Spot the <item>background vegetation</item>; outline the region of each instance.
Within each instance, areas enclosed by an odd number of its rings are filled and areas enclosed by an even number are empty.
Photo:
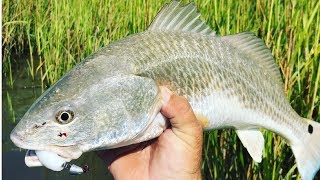
[[[84,58],[98,49],[116,40],[131,34],[144,31],[162,6],[171,0],[94,0],[90,1],[64,0],[3,0],[3,30],[2,34],[3,42],[2,46],[3,52],[3,76],[7,78],[4,83],[13,88],[15,83],[12,68],[14,64],[27,63],[26,69],[31,80],[40,81],[43,90],[52,84]],[[293,107],[301,116],[320,121],[319,111],[320,101],[319,95],[320,63],[320,48],[319,44],[320,34],[320,1],[313,0],[194,0],[203,18],[219,35],[232,34],[245,31],[250,31],[254,32],[265,41],[268,47],[270,47],[283,76],[284,86],[287,97]],[[262,163],[258,164],[253,162],[233,131],[229,130],[220,130],[205,134],[205,139],[203,160],[203,177],[210,179],[239,179],[294,179],[299,178],[293,153],[282,138],[270,132],[265,132],[265,149]],[[30,58],[13,58],[26,55]],[[9,106],[4,108],[12,108],[12,104],[8,102]]]

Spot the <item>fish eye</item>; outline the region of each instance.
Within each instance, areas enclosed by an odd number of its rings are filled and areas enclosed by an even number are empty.
[[[62,110],[64,111],[59,111],[56,115],[56,120],[61,124],[66,124],[72,121],[74,117],[74,112],[70,110]]]

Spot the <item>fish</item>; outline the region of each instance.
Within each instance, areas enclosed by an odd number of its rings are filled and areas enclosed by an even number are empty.
[[[62,168],[49,164],[55,161],[46,162],[46,154],[61,164],[80,157],[84,152],[116,148],[149,140],[158,137],[168,126],[167,119],[159,112],[164,102],[160,93],[162,88],[167,88],[179,95],[186,97],[190,103],[198,119],[203,125],[204,130],[212,130],[228,128],[235,129],[237,135],[255,162],[261,162],[264,145],[264,138],[259,128],[267,129],[283,137],[290,146],[296,159],[297,166],[302,179],[308,180],[314,177],[320,166],[320,123],[301,117],[295,112],[286,98],[280,73],[271,52],[262,39],[258,38],[252,32],[244,32],[231,35],[219,36],[200,18],[200,14],[193,3],[182,6],[179,1],[173,0],[162,8],[146,31],[127,36],[104,47],[90,55],[78,64],[48,89],[37,99],[12,131],[10,137],[13,143],[20,148],[32,150],[34,156],[35,164],[44,165],[50,169],[60,171]]]

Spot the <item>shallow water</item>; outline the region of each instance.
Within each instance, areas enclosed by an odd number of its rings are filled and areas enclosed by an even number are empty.
[[[88,165],[91,170],[87,173],[82,175],[74,176],[69,175],[68,172],[55,172],[42,167],[36,167],[30,168],[25,165],[24,158],[26,151],[15,146],[11,141],[9,137],[11,131],[31,105],[42,93],[40,80],[32,81],[27,72],[27,64],[22,62],[26,62],[24,58],[20,58],[17,63],[13,64],[13,75],[14,83],[13,88],[9,87],[9,79],[3,75],[2,94],[2,166],[2,179],[33,179],[37,180],[72,179],[112,179],[112,176],[108,172],[106,167],[101,159],[93,152],[83,154],[79,159],[71,162],[77,165]],[[12,106],[10,106],[8,99],[10,99]],[[38,76],[34,79],[40,79]]]

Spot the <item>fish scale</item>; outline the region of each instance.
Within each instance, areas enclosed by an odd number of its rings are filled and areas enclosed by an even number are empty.
[[[245,32],[233,35],[223,36],[217,36],[200,18],[195,6],[191,3],[183,7],[179,6],[179,2],[173,1],[163,8],[146,31],[132,35],[112,43],[89,56],[70,71],[44,93],[31,107],[11,133],[10,138],[19,147],[33,150],[43,155],[39,158],[26,158],[26,164],[36,166],[43,165],[53,170],[64,169],[58,164],[63,164],[70,159],[77,159],[83,153],[89,151],[114,148],[142,142],[160,136],[167,126],[167,121],[160,112],[163,101],[161,94],[161,90],[164,86],[188,99],[198,119],[202,122],[204,129],[209,130],[225,128],[233,128],[255,162],[261,162],[264,145],[264,138],[259,129],[264,128],[283,136],[291,147],[296,158],[298,169],[303,179],[312,179],[320,166],[320,127],[319,123],[300,117],[291,107],[284,93],[282,80],[277,66],[270,51],[263,41],[251,33]],[[56,159],[57,165],[52,161],[48,162],[43,156],[47,154]],[[35,160],[29,164],[30,159]]]
[[[283,90],[280,91],[276,88],[265,89],[273,86],[277,87],[270,77],[265,73],[264,69],[258,67],[254,67],[254,64],[250,63],[245,63],[249,60],[232,57],[235,53],[230,53],[233,51],[226,49],[219,49],[222,51],[228,51],[231,58],[217,58],[226,60],[220,64],[218,63],[213,63],[211,70],[206,72],[210,74],[211,80],[216,79],[215,76],[214,69],[224,69],[221,74],[224,82],[223,89],[227,90],[231,89],[230,96],[249,95],[245,96],[248,101],[242,102],[244,106],[262,113],[262,115],[277,119],[279,130],[275,130],[277,133],[287,135],[281,131],[283,124],[292,130],[290,134],[295,134],[299,138],[302,133],[297,130],[297,127],[304,125],[303,121],[293,121],[298,124],[292,123],[292,119],[299,119],[295,112],[293,112],[287,101],[284,97]],[[182,75],[176,73],[174,76],[178,77],[178,80],[171,79],[173,74],[169,75],[168,81],[170,80],[176,82],[174,89],[178,89],[177,91],[184,95],[196,94],[196,92],[190,91],[189,87],[191,86],[188,80],[192,78],[186,76],[192,76],[192,73],[184,73],[178,69],[173,72],[181,72]],[[159,77],[166,77],[166,74],[162,73],[155,75],[159,69],[164,68],[162,67],[156,68],[161,65],[164,66],[166,65],[157,62],[158,66],[152,65],[153,60],[143,62],[149,62],[150,64],[143,64],[142,67],[153,67],[157,70],[150,70],[152,74],[144,73],[139,73],[143,76],[149,77],[153,79],[159,79]],[[202,62],[198,59],[189,55],[190,62],[198,62],[198,66],[196,65],[192,66],[192,68],[187,68],[192,63],[185,63],[184,65],[188,70],[192,69],[198,76],[202,72],[206,73],[203,69],[199,71],[199,65],[203,65],[208,68],[212,63],[207,63],[207,61],[202,60]],[[167,60],[173,57],[170,53],[175,48],[169,47],[171,50],[166,53],[165,49],[162,45],[161,52],[168,55],[165,57],[161,56],[173,67],[180,66],[182,64],[174,65],[174,61],[178,61],[183,64],[183,60]],[[207,85],[211,83],[209,79],[203,80],[199,78],[194,87],[201,89],[205,88],[200,86],[203,84]],[[175,43],[169,42],[169,44],[179,44],[179,42],[189,42],[186,39],[182,40],[183,38],[181,34],[177,37],[169,38],[177,41]],[[195,45],[195,40],[188,44],[191,46],[188,50],[198,52],[198,49],[192,47],[204,46],[205,45]],[[219,53],[215,53],[217,54],[207,54],[208,59],[214,62]],[[182,51],[179,49],[175,49],[175,56],[179,56],[179,53],[185,55],[186,50]],[[151,39],[156,39],[158,34],[148,39],[149,43],[154,45],[158,43],[150,43]],[[172,34],[167,34],[163,37],[168,37]],[[184,44],[187,50],[189,45]],[[265,127],[262,122],[260,126]],[[231,73],[234,69],[236,73]],[[242,85],[238,84],[242,81]],[[215,89],[211,89],[213,93]],[[214,110],[210,113],[214,114]],[[215,47],[215,44],[210,46]],[[241,74],[238,72],[245,72]],[[212,48],[211,51],[215,51]],[[184,81],[181,77],[184,77]],[[227,54],[225,53],[220,53],[221,54]],[[160,58],[155,58],[159,60]]]
[[[163,85],[161,82],[171,81],[173,83],[172,90],[178,91],[178,94],[187,96],[198,94],[189,87],[195,87],[195,89],[206,89],[216,78],[217,74],[221,75],[220,82],[223,90],[233,90],[227,95],[238,97],[244,94],[248,94],[246,103],[242,102],[244,106],[263,113],[266,107],[272,109],[271,114],[264,113],[265,116],[273,117],[273,113],[277,115],[277,109],[281,108],[281,113],[286,112],[284,115],[278,115],[279,127],[284,124],[291,127],[292,129],[296,129],[292,123],[292,119],[296,119],[296,116],[281,92],[276,88],[268,88],[276,85],[272,78],[262,69],[251,61],[244,58],[242,54],[227,46],[220,37],[209,37],[204,35],[183,33],[178,34],[170,32],[145,32],[140,34],[132,36],[128,39],[115,47],[122,48],[126,48],[133,57],[130,58],[137,70],[132,73],[151,78],[156,80],[161,79],[159,85]],[[200,77],[206,76],[210,79],[199,79],[193,84],[190,83],[193,78],[193,73]],[[144,49],[144,56],[133,52],[140,52],[135,48]],[[127,41],[137,41],[137,45],[133,46]],[[239,83],[234,83],[235,80],[243,82],[243,86],[238,86]],[[199,68],[204,65],[208,69]],[[183,73],[189,70],[193,71],[190,73]],[[274,130],[279,134],[282,130]],[[216,89],[211,89],[211,94]],[[264,123],[259,125],[264,127]],[[172,47],[167,45],[173,44]],[[301,124],[295,125],[300,127]],[[194,104],[198,102],[190,102]],[[211,114],[215,114],[212,110]]]

